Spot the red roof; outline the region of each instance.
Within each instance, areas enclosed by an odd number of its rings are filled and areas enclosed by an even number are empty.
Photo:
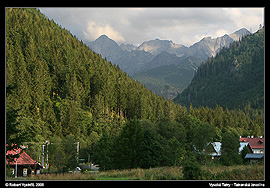
[[[258,149],[256,148],[263,149],[264,147],[264,138],[260,138],[256,137],[252,138],[243,137],[238,140],[241,142],[249,142],[249,146],[250,145],[252,149]]]
[[[42,167],[39,163],[34,160],[24,151],[19,155],[19,158],[17,158],[17,165],[40,165],[38,166]],[[19,149],[15,149],[13,150],[7,151],[6,155],[10,154],[15,155],[17,150],[18,152],[17,151],[18,155],[20,153],[22,149],[20,147]],[[15,165],[16,163],[16,158],[14,161],[10,162],[9,163],[6,159],[6,163],[11,165]]]

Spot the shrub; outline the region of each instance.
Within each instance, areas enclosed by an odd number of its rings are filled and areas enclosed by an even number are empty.
[[[200,164],[196,161],[196,158],[192,155],[188,155],[188,157],[186,157],[183,163],[183,175],[184,179],[193,180],[200,179],[201,177],[201,173],[202,173]]]

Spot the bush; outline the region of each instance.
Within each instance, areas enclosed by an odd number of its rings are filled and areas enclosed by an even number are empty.
[[[202,173],[200,164],[196,161],[196,158],[192,155],[188,155],[183,162],[183,175],[184,179],[193,180],[200,179]]]

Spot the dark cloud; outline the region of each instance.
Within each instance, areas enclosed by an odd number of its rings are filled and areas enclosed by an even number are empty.
[[[99,34],[105,34],[120,44],[122,42],[134,44],[140,44],[144,41],[158,38],[171,40],[175,42],[189,46],[201,39],[202,37],[209,36],[215,37],[223,35],[227,33],[231,33],[239,29],[244,27],[248,29],[252,28],[253,32],[257,30],[259,25],[263,23],[263,8],[41,8],[40,10],[48,17],[55,20],[58,23],[69,30],[79,38],[85,40],[95,40]]]

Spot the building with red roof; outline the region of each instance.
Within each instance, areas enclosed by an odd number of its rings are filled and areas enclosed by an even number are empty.
[[[264,139],[261,135],[261,137],[257,137],[250,136],[246,137],[242,137],[238,140],[241,142],[248,142],[254,154],[260,154],[264,153]]]
[[[19,154],[19,157],[14,159],[14,161],[8,161],[8,159],[6,159],[6,164],[8,164],[11,168],[13,174],[15,174],[16,163],[17,161],[17,176],[27,176],[33,174],[39,174],[41,169],[43,168],[39,163],[34,160],[24,151],[20,148],[18,149],[11,150],[6,152],[6,155],[16,155],[16,153]]]

